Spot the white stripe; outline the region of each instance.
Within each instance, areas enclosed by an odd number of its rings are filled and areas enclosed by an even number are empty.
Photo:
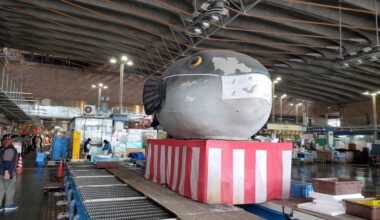
[[[220,203],[221,193],[221,149],[219,148],[209,148],[208,162],[208,166],[207,187],[207,202],[210,203]]]
[[[153,181],[156,182],[157,182],[157,178],[158,166],[158,145],[154,145],[154,157],[153,155],[154,160],[154,164],[153,177]]]
[[[186,170],[185,167],[186,169],[186,159],[187,147],[183,147],[182,152],[182,158],[181,173],[179,189],[179,193],[180,195],[184,195],[184,186]]]
[[[187,77],[198,76],[207,76],[220,77],[220,75],[214,74],[205,73],[202,73],[198,74],[180,74],[172,75],[162,78],[165,79],[166,79],[174,77],[178,77],[183,76]]]
[[[166,179],[166,183],[168,184],[170,183],[171,169],[172,153],[172,146],[170,146],[168,147],[167,168]]]
[[[255,203],[259,203],[264,202],[267,200],[267,151],[265,150],[257,150],[256,153],[256,165],[255,186]]]
[[[198,188],[198,180],[199,168],[199,164],[200,148],[199,147],[196,147],[192,148],[192,155],[190,181],[190,187],[191,197],[193,200],[197,200]]]
[[[147,163],[146,167],[145,178],[149,180],[150,173],[151,171],[150,172],[151,157],[151,144],[148,145],[147,158]]]
[[[282,197],[283,199],[287,199],[289,198],[289,194],[291,181],[291,171],[292,155],[292,151],[282,151],[283,170],[282,175]]]
[[[161,152],[160,169],[160,183],[163,184],[164,184],[166,179],[165,170],[165,161],[166,163],[165,158],[166,160],[165,153],[165,145],[162,145],[161,148]]]
[[[244,204],[244,177],[245,165],[244,167],[245,161],[245,150],[241,149],[234,149],[233,152],[233,204]]]
[[[179,147],[175,147],[175,151],[174,166],[174,170],[173,179],[172,190],[175,190],[177,185],[178,171],[179,163],[178,165],[179,161]]]

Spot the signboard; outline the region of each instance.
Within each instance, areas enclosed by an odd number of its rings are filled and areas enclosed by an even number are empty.
[[[267,125],[267,129],[271,130],[275,130],[292,131],[302,131],[304,130],[302,126],[298,125],[286,124],[272,124],[268,123]]]
[[[74,131],[73,136],[73,141],[72,158],[73,160],[80,159],[80,132],[76,131]]]

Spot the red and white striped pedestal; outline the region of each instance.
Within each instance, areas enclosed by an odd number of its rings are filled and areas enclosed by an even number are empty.
[[[195,140],[184,140],[164,139],[162,140],[148,140],[147,155],[147,160],[145,178],[149,180],[163,184],[179,194],[201,202],[208,203],[240,204],[261,203],[269,200],[278,199],[285,199],[289,197],[291,175],[292,143],[265,143],[246,141]]]

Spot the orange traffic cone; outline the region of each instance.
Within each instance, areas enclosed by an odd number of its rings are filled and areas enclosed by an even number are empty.
[[[22,174],[23,170],[23,164],[21,155],[20,155],[17,166],[16,171],[17,174]]]
[[[57,172],[57,176],[55,177],[62,178],[63,178],[63,161],[61,160],[59,164],[58,171]]]

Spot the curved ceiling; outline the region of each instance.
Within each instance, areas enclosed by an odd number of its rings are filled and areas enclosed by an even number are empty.
[[[230,17],[237,17],[223,27],[214,27],[219,29],[207,38],[192,38],[186,35],[184,20],[192,14],[194,1],[198,7],[205,1],[179,0],[137,0],[133,1],[113,0],[38,0],[1,0],[0,5],[0,46],[15,48],[35,52],[85,61],[94,66],[108,66],[109,58],[126,52],[136,64],[125,71],[147,78],[152,75],[158,75],[175,60],[183,56],[188,56],[199,50],[208,49],[228,49],[245,53],[257,59],[269,69],[273,77],[281,76],[283,80],[275,86],[278,93],[286,93],[291,97],[324,103],[345,103],[366,98],[361,93],[367,90],[377,91],[380,87],[379,61],[350,67],[345,69],[334,69],[333,65],[339,57],[341,43],[343,55],[369,46],[376,45],[375,0],[342,0],[339,7],[339,1],[313,0],[229,0]],[[342,26],[340,33],[340,18]]]

